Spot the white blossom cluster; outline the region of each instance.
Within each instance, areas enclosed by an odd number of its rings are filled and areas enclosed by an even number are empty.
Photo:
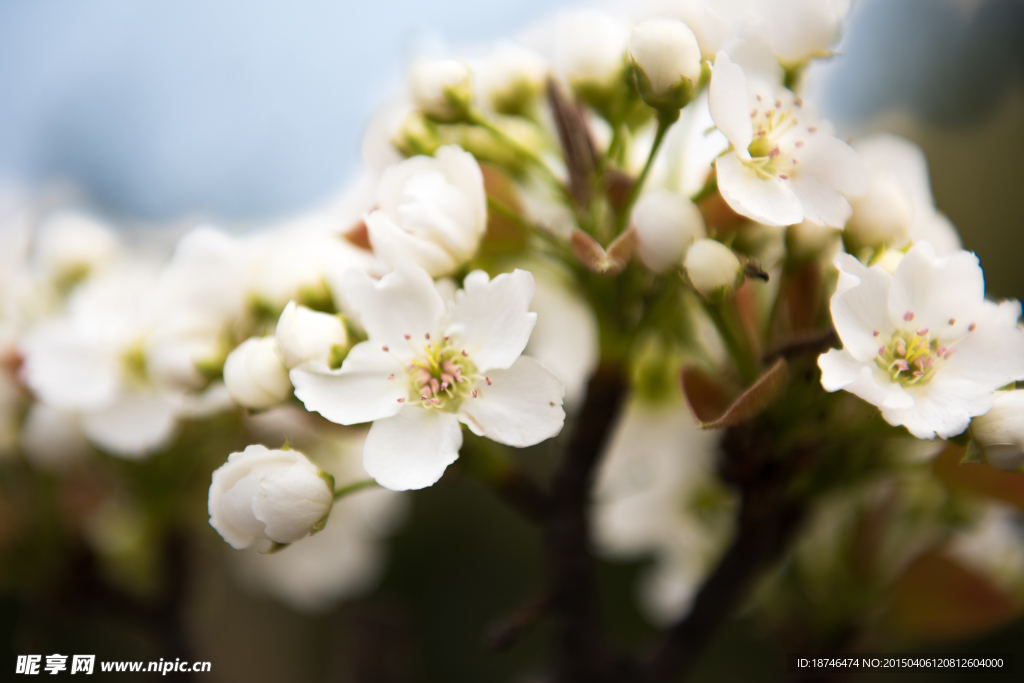
[[[643,283],[679,283],[685,294],[633,324],[654,336],[675,338],[685,317],[700,335],[678,355],[655,353],[658,372],[675,378],[689,360],[729,375],[735,365],[745,386],[757,380],[764,342],[735,319],[747,308],[766,308],[752,326],[778,324],[766,311],[787,268],[809,261],[839,271],[829,311],[841,346],[819,356],[822,388],[847,391],[878,407],[884,420],[923,440],[969,434],[991,461],[1018,468],[1024,459],[1024,405],[1014,387],[1024,376],[1020,303],[987,301],[980,264],[933,202],[924,154],[912,143],[886,134],[847,142],[800,92],[806,68],[832,50],[848,7],[839,0],[689,1],[630,7],[631,17],[590,10],[571,12],[476,59],[419,60],[410,67],[408,96],[380,112],[364,141],[365,181],[341,203],[273,228],[240,236],[204,225],[183,234],[167,259],[146,257],[105,224],[80,211],[46,209],[28,199],[7,210],[0,234],[0,450],[19,450],[41,467],[53,467],[91,448],[136,461],[171,446],[182,424],[234,410],[254,416],[287,408],[353,429],[363,463],[330,468],[281,443],[250,444],[214,471],[209,496],[210,525],[234,548],[277,549],[325,531],[272,558],[275,573],[305,577],[280,591],[311,608],[322,594],[293,588],[324,583],[326,595],[350,593],[324,576],[341,573],[360,585],[380,562],[374,543],[386,525],[352,523],[358,517],[394,518],[399,498],[348,497],[347,486],[367,477],[392,492],[430,487],[458,459],[466,431],[506,446],[527,448],[558,436],[600,359],[617,353],[637,365],[639,342],[603,309],[616,289],[591,284],[631,268]],[[683,613],[729,535],[729,496],[714,484],[715,432],[698,432],[676,389],[652,401],[636,388],[608,449],[593,500],[598,548],[609,557],[656,557],[642,592],[649,613],[664,623]],[[614,180],[609,168],[629,180],[622,200],[578,181],[580,174]],[[526,234],[515,249],[500,252],[502,221]],[[310,441],[310,454],[333,436]]]

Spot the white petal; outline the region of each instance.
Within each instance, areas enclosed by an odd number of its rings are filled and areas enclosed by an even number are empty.
[[[716,163],[718,186],[722,196],[734,211],[763,224],[775,226],[782,226],[800,223],[803,219],[803,209],[800,200],[786,182],[776,177],[762,178],[752,169],[746,166],[733,151],[717,158]]]
[[[432,276],[442,276],[451,272],[459,265],[453,256],[439,244],[415,235],[403,229],[389,216],[382,211],[378,210],[370,213],[365,219],[371,244],[375,255],[389,267],[394,268],[403,260],[410,260],[427,270]]]
[[[992,392],[982,390],[974,383],[951,377],[940,370],[928,385],[912,390],[915,402],[909,409],[882,409],[883,417],[893,425],[903,425],[915,436],[922,439],[947,438],[960,434],[968,427],[971,417],[983,414],[991,408],[993,401]]]
[[[732,62],[727,54],[719,52],[715,60],[709,93],[709,105],[712,118],[716,126],[729,140],[737,150],[748,148],[753,137],[753,128],[750,118],[749,94],[747,80],[742,68]]]
[[[948,217],[940,211],[927,207],[919,207],[914,223],[910,230],[910,237],[912,241],[927,241],[933,245],[938,256],[949,256],[962,249],[963,245],[959,233]]]
[[[445,309],[444,303],[428,273],[410,262],[401,262],[394,271],[375,281],[362,270],[350,270],[344,278],[345,297],[351,310],[357,314],[362,326],[375,344],[389,346],[390,350],[400,358],[412,358],[412,351],[404,335],[409,334],[417,344],[427,333],[435,333]]]
[[[363,463],[368,474],[384,487],[395,491],[420,489],[431,485],[438,481],[447,467],[457,459],[462,443],[461,428],[455,414],[414,406],[406,406],[395,416],[374,422],[364,444]]]
[[[867,190],[867,172],[861,159],[849,145],[833,137],[820,134],[809,139],[799,157],[800,165],[790,178],[791,187],[802,203],[805,217],[823,225],[842,228],[852,214],[852,208],[844,195],[859,195]]]
[[[265,534],[269,539],[281,543],[295,542],[307,536],[314,525],[329,513],[333,500],[333,491],[327,486],[327,482],[318,476],[318,469],[307,458],[297,458],[293,466],[282,468],[262,477],[258,492],[252,499],[252,509],[255,517],[265,524]]]
[[[844,389],[881,408],[904,409],[912,407],[915,400],[900,385],[890,382],[885,374],[872,363],[866,364],[859,361],[846,351],[833,349],[819,357],[818,364],[822,371],[822,387],[831,392]]]
[[[119,457],[134,459],[142,457],[165,446],[174,434],[177,422],[175,418],[173,404],[162,396],[150,391],[138,391],[124,394],[110,406],[99,412],[82,413],[80,421],[83,432],[97,447]]]
[[[1017,319],[1020,315],[1020,302],[1003,302],[1000,306],[986,301],[972,321],[976,326],[974,331],[968,332],[955,346],[955,353],[940,371],[943,375],[960,378],[978,385],[984,390],[991,391],[1024,377],[1024,331],[1017,327]]]
[[[486,272],[476,271],[465,278],[463,290],[456,293],[456,299],[450,310],[451,325],[448,332],[467,352],[478,371],[484,372],[494,368],[508,368],[520,356],[528,341],[538,315],[528,311],[535,292],[534,276],[528,271],[517,269],[511,273],[501,274],[488,282]]]
[[[890,318],[900,327],[908,313],[914,314],[910,324],[917,328],[929,328],[933,337],[937,335],[944,341],[962,336],[981,308],[984,297],[984,277],[976,256],[969,252],[959,252],[943,260],[936,257],[934,248],[924,241],[913,246],[900,263],[893,278],[889,304]],[[950,320],[957,321],[952,326]]]
[[[98,407],[109,403],[115,399],[119,382],[120,368],[115,354],[97,340],[89,338],[69,321],[57,320],[43,323],[27,334],[20,347],[26,359],[23,370],[26,384],[40,399],[56,408],[73,411]]]
[[[867,268],[854,258],[846,254],[842,254],[835,260],[843,275],[845,291],[837,291],[831,302],[833,323],[845,349],[860,361],[869,362],[876,356],[880,346],[889,340],[895,328],[890,320],[888,305],[891,276],[881,268]],[[850,286],[851,280],[858,281],[854,286]]]
[[[309,411],[316,412],[335,423],[349,425],[370,422],[395,415],[402,407],[398,400],[408,398],[409,389],[402,366],[396,359],[374,342],[368,341],[355,345],[340,368],[332,371],[326,364],[311,362],[295,367],[289,375],[297,397]]]
[[[558,434],[564,425],[565,414],[562,405],[564,390],[562,383],[554,374],[535,359],[522,356],[507,370],[493,370],[489,376],[492,381],[491,385],[480,384],[478,398],[466,398],[459,410],[459,419],[476,434],[510,446],[523,447],[534,445]]]

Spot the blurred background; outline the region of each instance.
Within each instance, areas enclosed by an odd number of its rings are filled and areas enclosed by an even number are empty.
[[[158,229],[204,217],[229,225],[257,224],[302,211],[335,195],[357,176],[361,134],[374,110],[402,88],[406,66],[413,55],[447,45],[459,50],[520,32],[560,8],[585,4],[558,0],[407,2],[245,2],[241,0],[0,0],[0,178],[30,187],[58,183],[76,188],[95,209],[120,221]],[[479,644],[496,619],[528,600],[541,583],[538,534],[474,481],[450,476],[439,486],[412,496],[406,522],[389,542],[390,561],[383,579],[369,595],[323,615],[309,616],[244,591],[227,573],[226,547],[211,529],[206,544],[182,554],[182,618],[172,624],[159,606],[140,608],[102,595],[89,566],[64,563],[60,595],[29,599],[15,590],[10,566],[0,587],[0,646],[6,663],[19,653],[94,652],[104,659],[158,659],[172,650],[214,664],[209,681],[528,681],[544,660],[549,631],[543,623],[509,652],[491,653]],[[921,143],[930,160],[935,202],[959,228],[967,248],[979,252],[994,296],[1024,297],[1024,226],[1018,206],[1024,187],[1024,3],[1020,0],[858,0],[835,58],[816,67],[810,82],[826,116],[848,137],[885,129]],[[697,674],[701,680],[784,680],[781,653],[768,635],[741,618],[720,634]],[[643,643],[653,631],[631,601],[635,579],[645,564],[601,564],[612,635],[624,646]],[[942,650],[991,653],[1020,650],[1024,621],[971,632],[971,639],[937,644]],[[958,680],[955,673],[932,673],[919,680]],[[525,456],[543,471],[543,451]],[[205,514],[204,499],[196,498],[196,515]]]

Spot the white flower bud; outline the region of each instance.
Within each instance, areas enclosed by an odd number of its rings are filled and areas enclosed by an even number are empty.
[[[409,76],[409,82],[412,99],[417,107],[427,115],[440,120],[452,122],[464,119],[472,100],[471,78],[469,69],[464,63],[454,60],[419,60],[411,66]]]
[[[913,218],[913,207],[912,198],[899,186],[876,176],[872,179],[868,193],[851,201],[853,212],[845,228],[844,238],[851,249],[857,250],[885,245],[890,246],[902,246],[908,240]]]
[[[487,103],[497,112],[511,114],[521,114],[526,112],[544,89],[549,67],[545,59],[534,51],[513,43],[501,42],[486,59],[481,61],[476,71],[480,90]]]
[[[692,285],[703,297],[709,297],[720,290],[730,294],[740,283],[742,276],[742,268],[738,258],[729,248],[717,241],[705,238],[696,240],[687,253],[684,265]]]
[[[806,220],[788,227],[785,240],[788,257],[792,260],[803,262],[817,260],[829,260],[833,259],[839,245],[840,230]]]
[[[647,267],[656,272],[662,272],[681,262],[688,247],[697,239],[705,237],[706,231],[703,217],[698,208],[684,195],[665,189],[656,189],[643,195],[633,209],[632,217],[637,237],[637,251],[640,258]]]
[[[687,104],[692,97],[701,75],[701,50],[694,32],[682,21],[672,18],[655,18],[640,23],[633,27],[629,42],[629,53],[636,71],[637,86],[644,100],[648,105],[660,109],[678,110]]]
[[[77,280],[102,264],[110,261],[117,252],[118,246],[116,237],[106,225],[87,215],[76,211],[60,211],[47,218],[40,228],[37,252],[41,264],[46,273],[59,282],[69,283]]]
[[[250,445],[244,451],[231,454],[225,464],[213,472],[208,501],[210,524],[233,548],[242,549],[261,541],[284,544],[295,542],[321,529],[333,505],[334,487],[333,477],[322,472],[302,454],[293,450],[270,450],[261,445]]]
[[[1014,470],[1024,465],[1024,391],[999,391],[994,394],[994,401],[992,409],[984,415],[974,418],[971,424],[971,431],[975,439],[983,446],[987,461],[994,466],[1004,469]]]
[[[346,346],[347,336],[344,325],[338,316],[315,311],[292,301],[287,304],[278,321],[275,337],[277,355],[286,368],[290,369],[304,362],[313,361],[329,363],[333,346]]]
[[[228,393],[235,402],[244,407],[252,409],[261,409],[273,406],[287,399],[293,393],[287,370],[276,355],[274,337],[253,337],[243,342],[228,355],[224,365],[223,376]]]
[[[574,88],[601,89],[612,87],[623,71],[625,64],[624,59],[628,37],[627,28],[623,23],[604,12],[596,10],[581,10],[563,15],[558,31],[555,59]]]

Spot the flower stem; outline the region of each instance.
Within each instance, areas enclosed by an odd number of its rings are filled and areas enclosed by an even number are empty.
[[[620,234],[628,223],[632,209],[637,200],[666,134],[669,129],[678,118],[678,112],[675,118],[658,115],[658,125],[650,152],[643,168],[632,188],[624,206],[617,216],[615,235]]]
[[[718,331],[735,363],[745,385],[750,385],[760,376],[761,370],[759,361],[752,349],[745,332],[736,317],[731,297],[720,302],[703,301],[705,309]]]
[[[377,482],[372,479],[366,479],[349,484],[339,488],[334,491],[334,500],[338,500],[348,495],[366,488],[377,486]]]
[[[485,129],[506,145],[519,154],[536,167],[550,184],[568,201],[569,193],[562,181],[558,179],[548,165],[534,152],[510,136],[493,123],[486,115],[476,109],[472,109],[469,114],[469,122]]]

